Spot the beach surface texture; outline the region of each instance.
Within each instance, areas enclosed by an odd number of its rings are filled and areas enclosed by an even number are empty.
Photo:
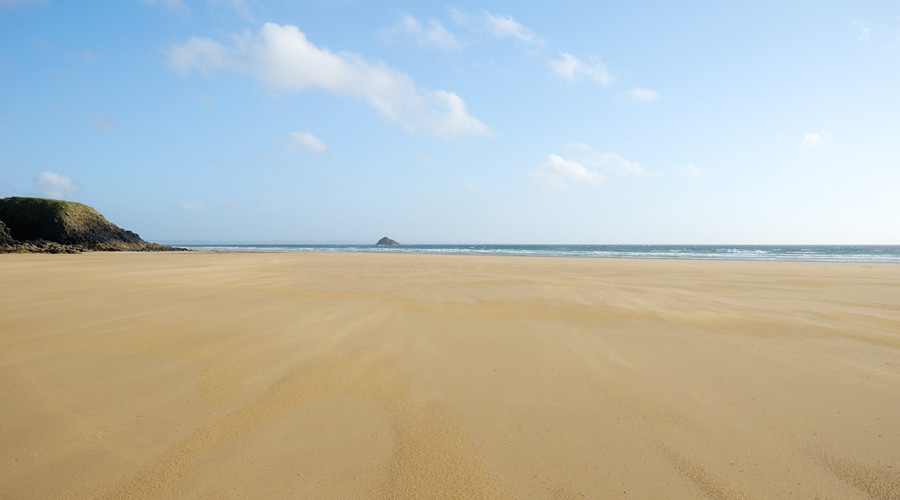
[[[191,252],[0,256],[0,499],[238,498],[251,499],[815,499],[900,499],[900,265],[861,264],[451,256],[444,255]]]

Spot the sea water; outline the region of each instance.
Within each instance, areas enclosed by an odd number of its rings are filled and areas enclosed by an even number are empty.
[[[602,258],[627,258],[725,260],[816,262],[895,263],[900,263],[900,245],[533,245],[451,244],[404,245],[398,246],[303,244],[242,244],[185,244],[176,246],[194,249],[250,251],[339,252],[437,254],[519,256]]]

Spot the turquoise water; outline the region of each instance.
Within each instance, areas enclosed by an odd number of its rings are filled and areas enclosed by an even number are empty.
[[[370,245],[315,245],[293,244],[215,244],[193,245],[189,244],[179,246],[195,249],[262,251],[339,252],[488,255],[600,258],[630,258],[767,261],[887,263],[900,263],[900,245],[681,245],[455,245],[406,245],[391,247],[381,247]]]

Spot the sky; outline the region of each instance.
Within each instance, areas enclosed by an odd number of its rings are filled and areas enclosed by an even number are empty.
[[[114,1],[0,0],[0,196],[39,196],[77,201],[94,207],[114,223],[156,242],[252,242],[373,243],[384,235],[404,243],[661,244],[900,244],[900,4],[895,1],[808,1],[458,2],[298,0],[120,0]]]

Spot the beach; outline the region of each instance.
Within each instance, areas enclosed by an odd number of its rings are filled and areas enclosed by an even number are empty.
[[[0,499],[114,499],[118,498],[503,499],[900,499],[900,266],[891,264],[817,263],[325,253],[162,252],[0,256]]]

